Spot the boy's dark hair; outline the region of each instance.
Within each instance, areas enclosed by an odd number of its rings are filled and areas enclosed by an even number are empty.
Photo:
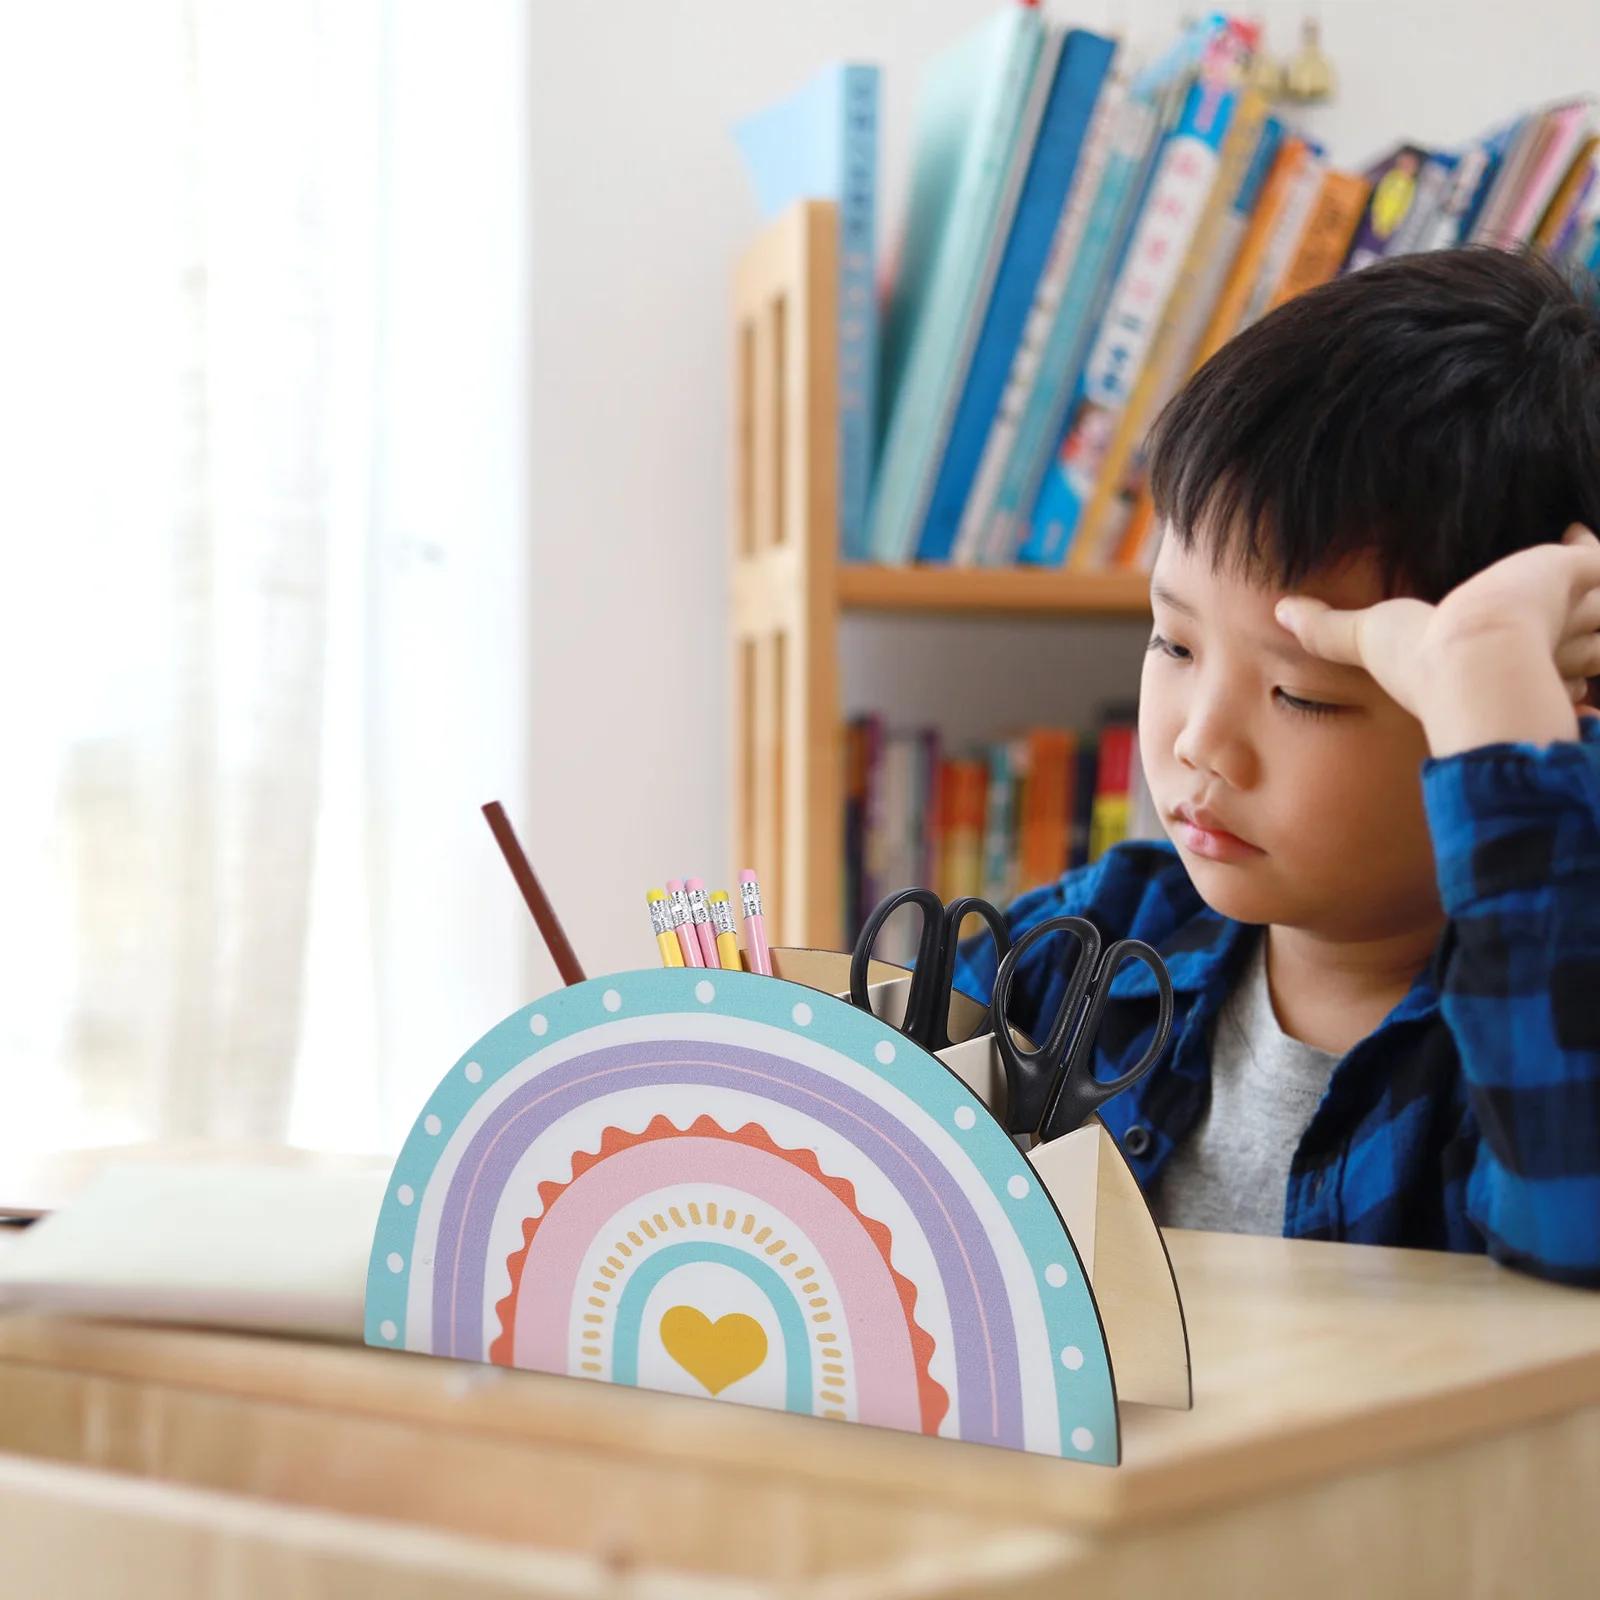
[[[1218,564],[1230,553],[1249,572],[1290,589],[1323,566],[1366,550],[1376,555],[1387,594],[1407,593],[1431,602],[1513,550],[1558,539],[1574,521],[1600,532],[1600,307],[1592,278],[1568,274],[1542,257],[1473,247],[1411,255],[1336,279],[1285,304],[1235,337],[1199,370],[1159,417],[1150,442],[1151,486],[1157,512],[1184,549],[1201,536]]]

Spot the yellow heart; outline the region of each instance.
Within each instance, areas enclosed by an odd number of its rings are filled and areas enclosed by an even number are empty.
[[[757,1370],[767,1357],[768,1341],[761,1324],[750,1316],[738,1313],[726,1314],[713,1324],[700,1310],[689,1306],[675,1306],[664,1313],[660,1326],[661,1342],[670,1356],[713,1395]]]

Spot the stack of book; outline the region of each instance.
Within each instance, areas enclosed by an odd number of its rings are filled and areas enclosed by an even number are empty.
[[[909,210],[877,316],[862,289],[876,232],[876,71],[823,80],[849,86],[754,118],[741,135],[751,161],[806,136],[827,153],[823,178],[764,189],[770,203],[805,192],[838,197],[847,245],[841,276],[841,536],[845,557],[887,563],[1149,568],[1156,537],[1141,445],[1152,421],[1193,370],[1231,336],[1276,305],[1332,277],[1396,255],[1475,241],[1509,249],[1531,244],[1577,267],[1600,268],[1600,156],[1589,98],[1531,111],[1456,152],[1402,144],[1363,172],[1340,172],[1277,103],[1259,55],[1259,23],[1217,15],[1186,26],[1167,53],[1138,64],[1116,40],[1047,21],[1033,4],[1009,4],[933,63],[920,89]],[[820,110],[802,133],[795,106]]]
[[[1118,707],[1105,712],[1092,732],[1039,728],[976,750],[948,751],[935,728],[891,732],[879,715],[856,716],[846,727],[846,828],[844,903],[851,941],[884,895],[913,884],[933,887],[945,900],[976,893],[1001,905],[1028,889],[1052,882],[1071,867],[1087,864],[1121,839],[1162,837],[1163,831],[1143,780],[1132,708]],[[881,958],[905,961],[914,954],[916,918],[908,916],[887,929],[876,948]]]

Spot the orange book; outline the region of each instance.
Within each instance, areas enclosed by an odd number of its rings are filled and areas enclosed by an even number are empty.
[[[1276,229],[1302,169],[1312,157],[1310,148],[1302,138],[1290,135],[1285,138],[1262,191],[1261,197],[1198,348],[1194,363],[1196,369],[1212,356],[1237,330]]]
[[[946,763],[941,774],[944,800],[942,807],[943,841],[940,895],[947,902],[960,896],[977,895],[982,888],[982,854],[988,783],[987,765],[980,760],[962,759]]]
[[[1069,863],[1071,819],[1076,757],[1076,736],[1070,731],[1040,729],[1028,733],[1027,779],[1023,792],[1018,825],[1018,893],[1052,882],[1065,872]]]
[[[1371,182],[1364,177],[1330,170],[1326,173],[1291,262],[1270,303],[1269,310],[1331,279],[1343,263],[1371,192]]]
[[[1131,724],[1109,723],[1100,732],[1094,803],[1091,816],[1089,859],[1092,863],[1107,850],[1127,836],[1130,816],[1132,766],[1136,728]]]

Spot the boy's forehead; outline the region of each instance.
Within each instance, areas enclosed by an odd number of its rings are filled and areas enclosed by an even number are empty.
[[[1162,539],[1152,570],[1152,594],[1181,610],[1245,604],[1270,613],[1277,600],[1289,593],[1308,595],[1341,609],[1355,609],[1375,604],[1386,596],[1379,562],[1372,552],[1364,551],[1311,573],[1290,589],[1275,576],[1247,569],[1239,557],[1239,546],[1231,541],[1220,547],[1197,538],[1185,545],[1170,536]]]

